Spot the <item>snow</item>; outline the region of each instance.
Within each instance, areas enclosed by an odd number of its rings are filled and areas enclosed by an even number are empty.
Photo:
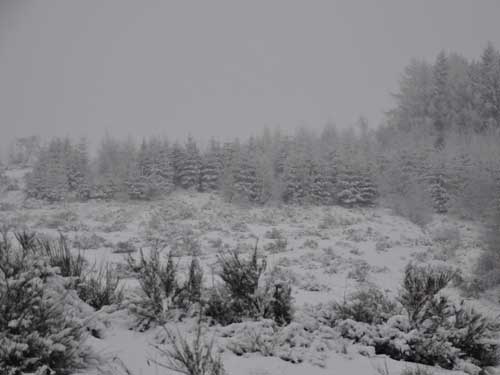
[[[319,303],[340,300],[347,294],[366,284],[375,284],[392,295],[397,294],[404,267],[409,261],[442,264],[459,268],[465,275],[470,274],[474,262],[480,251],[480,230],[477,224],[437,215],[426,228],[421,228],[383,208],[348,209],[339,207],[299,207],[293,206],[257,207],[252,208],[225,203],[219,196],[209,193],[175,192],[163,199],[149,202],[91,201],[84,203],[69,202],[53,204],[25,204],[16,191],[0,196],[0,202],[13,204],[12,209],[0,212],[0,222],[29,227],[41,233],[56,236],[60,230],[70,240],[81,234],[99,236],[105,240],[100,248],[81,251],[90,264],[98,264],[102,262],[125,263],[125,255],[114,253],[114,246],[120,241],[129,241],[146,252],[151,246],[151,235],[163,236],[170,244],[184,235],[192,236],[200,244],[202,265],[205,270],[205,283],[209,286],[212,282],[211,268],[219,246],[244,248],[249,252],[255,244],[257,237],[260,250],[277,240],[265,234],[275,228],[286,241],[286,247],[278,252],[266,253],[269,268],[279,266],[283,275],[292,284],[294,301],[297,311]],[[378,367],[388,366],[391,374],[397,374],[408,364],[383,357],[361,355],[356,347],[345,350],[327,348],[322,366],[306,360],[296,364],[276,357],[250,353],[238,356],[226,348],[223,355],[224,366],[229,374],[255,375],[344,374],[376,374]],[[105,325],[103,339],[90,338],[91,345],[115,367],[121,362],[135,375],[156,375],[168,372],[148,363],[148,359],[158,359],[151,344],[157,342],[158,331],[137,332],[130,329],[132,318],[124,311],[112,312],[101,311],[97,316]],[[454,253],[444,258],[441,243],[433,239],[433,230],[451,224],[461,235]],[[474,300],[475,306],[492,316],[500,315],[500,307],[493,291]],[[22,180],[23,171],[8,171],[9,177]],[[125,279],[128,289],[136,288],[137,282],[132,279]],[[178,253],[182,266],[189,258],[189,253]],[[458,289],[451,287],[446,290],[451,295],[460,298]],[[454,372],[433,369],[436,374]],[[46,225],[57,220],[59,225]]]

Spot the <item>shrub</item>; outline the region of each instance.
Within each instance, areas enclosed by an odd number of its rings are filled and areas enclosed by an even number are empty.
[[[292,305],[291,288],[283,283],[270,278],[261,283],[260,280],[266,268],[266,263],[265,259],[258,261],[257,246],[255,246],[252,256],[247,260],[241,259],[237,252],[233,251],[226,254],[219,254],[218,261],[221,268],[219,275],[223,282],[223,287],[211,293],[206,313],[220,323],[225,324],[241,321],[246,318],[256,319],[261,318],[267,318],[275,320],[278,324],[287,324],[291,321]]]
[[[265,250],[273,254],[284,252],[286,252],[288,243],[286,239],[282,238],[279,238],[274,240],[274,241],[269,243],[264,246],[264,250]]]
[[[203,274],[203,271],[201,267],[197,257],[193,256],[191,260],[187,277],[183,285],[179,287],[177,295],[173,302],[177,307],[187,310],[194,304],[198,303],[202,303]]]
[[[33,249],[41,255],[48,257],[50,265],[59,269],[61,276],[74,278],[76,280],[81,279],[84,271],[86,262],[83,256],[79,252],[76,256],[72,254],[69,248],[65,237],[61,234],[58,240],[56,241],[48,239],[38,239]]]
[[[401,295],[400,296],[400,302],[407,311],[410,321],[417,326],[428,318],[432,310],[433,304],[436,296],[441,290],[447,286],[454,276],[452,272],[447,269],[418,266],[409,263],[405,269]]]
[[[44,371],[48,373],[69,374],[78,369],[89,367],[93,356],[88,346],[85,345],[85,325],[66,310],[65,295],[60,295],[55,285],[61,282],[57,268],[52,266],[47,258],[25,246],[29,242],[23,242],[20,249],[14,249],[4,235],[0,250],[0,368],[7,374],[20,374],[26,372]],[[31,235],[17,235],[25,241],[34,239]]]
[[[355,292],[341,303],[334,303],[333,307],[336,319],[341,320],[351,319],[355,321],[371,324],[380,324],[387,321],[392,316],[400,314],[400,310],[395,302],[391,300],[381,291],[374,287],[369,287]]]
[[[152,323],[161,323],[167,320],[167,314],[180,290],[177,278],[177,266],[174,265],[172,255],[169,253],[166,264],[163,264],[160,258],[160,250],[156,248],[152,248],[148,258],[141,249],[140,254],[140,258],[138,264],[133,258],[129,256],[128,261],[129,268],[136,271],[141,291],[140,298],[132,302],[129,309],[139,318],[138,325],[145,329],[149,328]]]
[[[82,234],[76,235],[71,244],[76,248],[80,250],[98,249],[104,246],[106,246],[107,242],[103,237],[99,236],[94,233],[90,234],[91,235],[86,234]]]
[[[105,306],[122,303],[123,299],[123,288],[119,286],[121,278],[114,267],[111,267],[108,263],[104,265],[101,265],[97,272],[98,273],[88,273],[80,282],[77,287],[77,291],[80,298],[88,304],[98,310]]]
[[[115,246],[114,245],[113,253],[124,254],[128,254],[137,252],[137,248],[130,240],[128,241],[121,241],[117,242]]]
[[[156,364],[168,370],[187,375],[221,375],[225,374],[224,367],[220,355],[214,353],[214,340],[208,341],[203,334],[201,322],[198,322],[195,334],[191,342],[186,339],[178,332],[175,334],[167,328],[165,328],[166,338],[170,347],[161,347],[157,345],[154,346],[161,356],[163,357],[164,361],[152,361]]]
[[[369,309],[368,314],[361,303],[353,303],[356,309],[348,309],[343,306],[339,310],[340,316],[335,315],[333,319],[329,316],[324,317],[326,321],[337,325],[342,336],[363,344],[373,346],[377,354],[385,354],[396,360],[402,360],[430,365],[438,365],[444,368],[451,369],[464,362],[478,367],[493,366],[499,363],[499,341],[500,323],[495,322],[462,304],[455,306],[445,296],[439,296],[439,292],[449,283],[453,274],[446,269],[417,266],[409,264],[405,270],[403,286],[399,299],[408,315],[383,316],[377,320]]]

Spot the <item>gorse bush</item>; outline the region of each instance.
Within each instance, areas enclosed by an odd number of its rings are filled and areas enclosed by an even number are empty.
[[[409,319],[413,324],[418,325],[424,321],[434,312],[435,304],[435,298],[438,293],[449,284],[453,277],[453,273],[448,270],[429,267],[416,266],[410,263],[405,269],[402,290],[400,297],[400,302],[406,310],[409,316]]]
[[[211,293],[207,303],[206,314],[221,324],[228,324],[241,321],[247,318],[254,319],[263,318],[275,320],[278,324],[289,324],[292,318],[292,300],[290,287],[271,278],[260,281],[267,265],[265,259],[259,260],[256,245],[250,259],[242,259],[236,251],[219,254],[218,260],[220,268],[219,276],[223,282],[222,286],[216,287]]]
[[[61,234],[58,240],[55,241],[50,239],[37,239],[31,248],[39,254],[48,258],[51,266],[59,268],[60,275],[64,277],[73,278],[77,280],[83,277],[83,275],[85,268],[86,262],[83,256],[79,253],[76,255],[72,254],[69,248],[66,238]],[[23,240],[28,241],[29,237]]]
[[[65,295],[61,293],[57,286],[65,283],[59,273],[59,269],[51,265],[48,258],[33,250],[35,235],[22,233],[16,235],[20,243],[20,248],[13,248],[5,233],[0,246],[0,368],[7,374],[18,375],[28,372],[44,371],[56,374],[70,374],[76,370],[88,367],[93,357],[90,349],[85,345],[86,333],[84,322],[66,311]]]
[[[158,248],[152,248],[148,257],[140,250],[140,257],[138,262],[129,255],[128,262],[129,268],[135,271],[140,285],[140,296],[130,304],[130,309],[139,319],[138,323],[142,329],[146,329],[153,324],[160,324],[166,322],[169,318],[173,310],[177,309],[188,310],[194,303],[202,303],[202,294],[203,272],[197,257],[193,256],[187,277],[184,283],[179,280],[178,273],[178,266],[174,264],[173,257],[170,252],[166,258],[166,262],[163,262],[160,256],[161,252]]]
[[[97,271],[98,272],[88,272],[78,284],[76,289],[79,296],[86,303],[98,310],[105,306],[116,304],[120,304],[124,298],[123,287],[120,287],[121,278],[115,268],[106,263],[105,265],[101,265]]]
[[[161,251],[156,248],[152,248],[150,252],[149,256],[145,256],[141,249],[138,262],[129,255],[128,262],[129,268],[136,272],[141,291],[140,298],[132,302],[129,309],[139,318],[139,325],[146,329],[154,322],[162,322],[166,320],[169,306],[179,290],[179,283],[177,279],[177,266],[175,265],[171,254],[168,255],[166,264],[163,264],[160,257]]]
[[[154,361],[154,363],[168,370],[187,375],[225,375],[225,370],[220,355],[214,353],[214,340],[208,341],[204,336],[200,320],[197,325],[195,334],[191,342],[190,342],[179,333],[173,333],[170,329],[165,328],[167,346],[162,346],[156,345],[154,346],[161,356],[162,360]]]
[[[399,314],[401,309],[398,307],[397,303],[388,298],[383,292],[376,288],[372,287],[355,292],[341,303],[336,302],[333,304],[334,318],[340,320],[351,319],[355,321],[371,324],[379,324],[387,321],[392,316]]]
[[[452,279],[453,273],[445,269],[426,266],[417,266],[410,264],[405,269],[399,301],[406,315],[400,315],[396,302],[388,303],[379,303],[375,292],[356,294],[342,305],[336,305],[334,317],[329,320],[338,326],[342,335],[355,341],[374,347],[377,354],[385,354],[397,360],[403,360],[430,365],[437,365],[451,370],[463,360],[479,367],[493,366],[499,363],[499,340],[500,324],[486,317],[462,303],[456,306],[440,293]],[[379,306],[395,306],[392,314]]]

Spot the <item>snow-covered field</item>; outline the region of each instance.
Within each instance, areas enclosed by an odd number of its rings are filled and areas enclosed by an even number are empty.
[[[51,235],[63,233],[73,246],[74,251],[80,251],[92,265],[104,262],[125,263],[125,254],[116,251],[120,242],[127,242],[131,248],[148,250],[154,243],[164,243],[166,253],[171,249],[179,259],[182,269],[191,257],[186,247],[199,245],[199,254],[204,270],[204,282],[208,287],[214,281],[212,266],[220,249],[238,249],[250,253],[257,242],[259,250],[266,257],[269,269],[279,267],[282,277],[292,285],[296,318],[286,334],[294,336],[293,325],[308,325],[308,314],[320,304],[341,299],[364,285],[374,284],[394,297],[398,292],[404,268],[408,263],[444,264],[460,271],[464,277],[468,276],[481,249],[480,228],[473,223],[460,221],[444,216],[436,216],[432,223],[422,228],[384,208],[362,209],[347,209],[339,207],[305,207],[283,206],[254,208],[225,203],[218,195],[184,192],[177,192],[163,199],[149,202],[134,202],[126,201],[48,204],[25,200],[20,191],[11,191],[0,197],[0,217],[3,221]],[[210,327],[223,354],[224,365],[229,374],[255,375],[276,374],[378,374],[387,365],[390,374],[399,374],[402,368],[414,365],[375,355],[365,348],[353,345],[331,332],[313,332],[314,337],[299,338],[308,344],[288,349],[286,360],[256,353],[237,356],[230,348],[234,339],[225,327]],[[135,375],[152,375],[172,373],[153,364],[158,355],[152,347],[162,336],[161,328],[140,332],[131,329],[134,320],[125,310],[105,309],[94,317],[102,328],[102,338],[88,338],[98,352],[107,357],[117,373],[126,373],[120,362]],[[471,302],[491,317],[500,315],[500,306],[492,293]],[[181,333],[190,336],[193,326],[190,319],[176,324]],[[457,301],[464,298],[458,288],[450,287],[445,291]],[[135,279],[124,279],[129,294],[138,286]],[[257,331],[263,327],[252,327],[250,322],[248,329]],[[435,369],[435,373],[454,373]]]

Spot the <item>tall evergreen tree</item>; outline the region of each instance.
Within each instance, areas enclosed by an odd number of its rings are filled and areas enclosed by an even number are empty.
[[[483,128],[494,128],[498,129],[500,126],[500,54],[494,47],[492,43],[488,43],[483,52],[479,66],[479,70],[477,87],[480,98],[481,108],[481,114],[483,121]]]
[[[216,140],[212,139],[208,149],[204,156],[202,163],[200,175],[200,185],[201,191],[211,191],[219,189],[221,181],[222,169],[223,169],[222,152],[220,145]]]
[[[450,115],[450,96],[448,80],[449,70],[448,62],[445,52],[441,51],[438,56],[433,71],[433,87],[431,109],[431,116],[436,134],[435,147],[441,150],[444,146],[445,136],[445,130],[449,127]]]
[[[184,159],[183,157],[182,162],[180,168],[180,184],[183,188],[188,189],[199,189],[200,177],[201,161],[201,157],[196,143],[193,137],[189,136],[185,146]]]

